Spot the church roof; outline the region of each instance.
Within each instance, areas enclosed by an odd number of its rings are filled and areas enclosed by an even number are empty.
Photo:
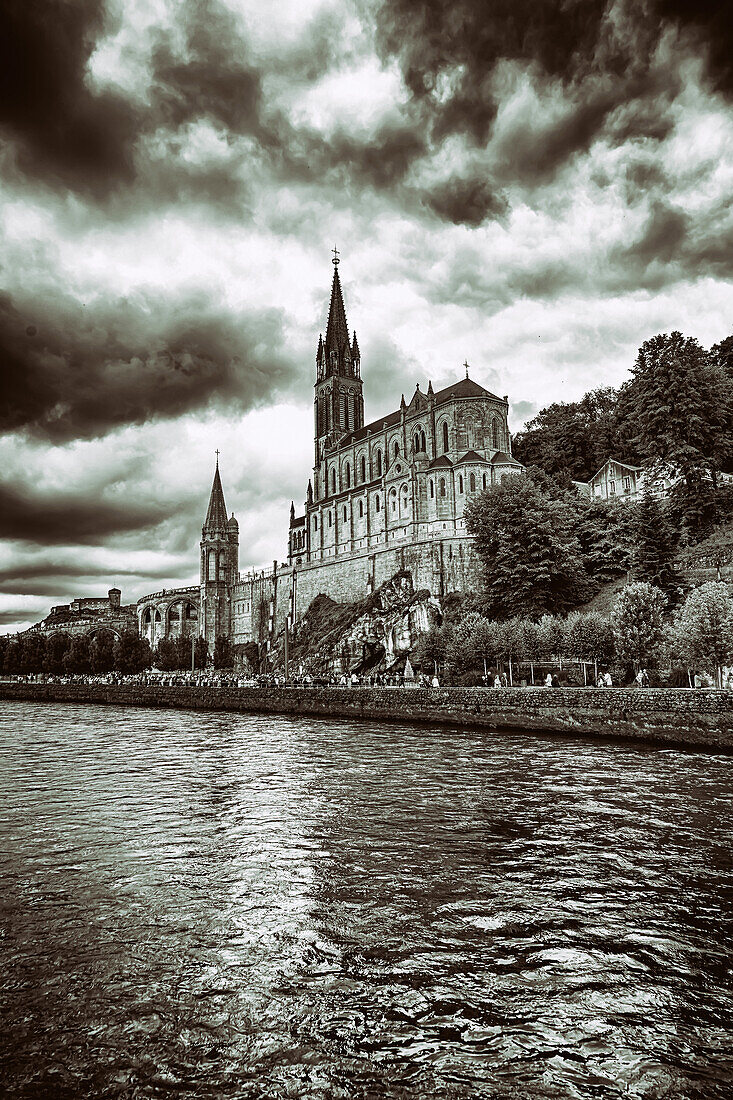
[[[341,286],[337,266],[335,264],[325,342],[326,353],[335,350],[341,353],[344,347],[349,348],[350,342]]]
[[[478,462],[482,463],[486,463],[487,459],[482,456],[472,449],[465,453],[455,464],[472,463]]]
[[[470,378],[465,378],[439,391],[435,395],[435,400],[436,404],[442,404],[454,398],[479,397],[488,397],[500,400],[497,396],[480,385]]]
[[[494,453],[491,459],[492,464],[510,464],[519,466],[523,465],[514,458],[505,452],[499,451]]]
[[[453,464],[445,455],[441,455],[441,456],[431,462],[429,468],[433,469],[436,468],[444,468],[442,467],[450,468]]]
[[[217,461],[206,518],[204,526],[213,529],[225,529],[229,523],[219,471],[218,463]]]

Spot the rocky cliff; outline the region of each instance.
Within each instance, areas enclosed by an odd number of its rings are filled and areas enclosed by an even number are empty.
[[[410,571],[400,571],[364,600],[349,604],[340,604],[321,594],[311,604],[290,640],[290,666],[292,670],[320,674],[336,671],[360,673],[401,668],[419,636],[442,621],[442,611],[439,601],[426,590],[415,590]],[[283,663],[283,637],[278,642],[276,663]]]

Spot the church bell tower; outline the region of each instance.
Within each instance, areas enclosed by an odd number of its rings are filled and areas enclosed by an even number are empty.
[[[239,533],[237,521],[233,515],[228,519],[224,496],[219,471],[217,450],[216,466],[206,518],[203,526],[200,547],[200,592],[199,633],[209,644],[209,656],[211,657],[216,639],[219,635],[229,635],[231,631],[231,586],[237,578]]]
[[[315,467],[318,468],[326,451],[337,444],[342,437],[362,427],[364,422],[364,412],[359,350],[356,333],[350,341],[338,268],[340,262],[338,250],[334,247],[334,270],[328,321],[325,339],[320,335],[316,358],[316,377],[314,407],[315,429]]]

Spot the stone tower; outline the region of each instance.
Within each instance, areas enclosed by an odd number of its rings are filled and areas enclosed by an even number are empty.
[[[317,469],[326,449],[334,445],[344,434],[362,428],[364,421],[364,410],[360,369],[360,355],[356,333],[350,341],[338,269],[339,259],[335,248],[334,271],[328,320],[325,339],[320,335],[316,358],[317,376],[315,386],[314,412],[315,428],[315,465]]]
[[[200,577],[201,593],[199,617],[199,633],[209,644],[210,656],[216,639],[221,634],[231,634],[231,586],[238,576],[238,549],[239,537],[238,524],[233,514],[228,518],[219,471],[217,452],[217,461],[206,518],[202,530],[200,564]]]

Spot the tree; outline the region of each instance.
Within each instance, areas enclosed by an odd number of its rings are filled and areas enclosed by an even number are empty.
[[[92,671],[96,673],[108,673],[114,668],[114,650],[115,636],[112,631],[103,629],[96,633],[91,643],[89,653],[90,663]]]
[[[206,667],[208,659],[208,643],[204,638],[200,637],[195,640],[195,669],[203,669]]]
[[[479,658],[475,642],[475,631],[484,618],[476,611],[467,614],[455,624],[446,646],[445,656],[453,675],[461,675],[477,667]]]
[[[58,632],[47,637],[46,649],[44,659],[44,671],[57,674],[62,672],[64,668],[63,662],[66,654],[71,644],[71,638],[66,632]]]
[[[538,624],[538,655],[542,658],[551,660],[557,658],[561,661],[567,650],[566,639],[567,628],[565,620],[555,616],[543,615]]]
[[[631,567],[633,537],[632,532],[636,510],[636,505],[615,500],[589,500],[578,497],[576,505],[577,513],[576,530],[587,572],[594,585],[600,586],[624,575]]]
[[[231,669],[233,666],[233,655],[232,646],[229,637],[225,635],[219,635],[215,642],[213,658],[214,668],[219,669]]]
[[[696,667],[714,673],[717,687],[722,687],[722,667],[733,663],[733,601],[728,586],[721,582],[709,582],[693,590],[688,596],[675,624],[674,633],[677,650],[689,666]]]
[[[154,656],[154,660],[156,667],[163,671],[172,671],[179,668],[177,648],[173,639],[167,638],[161,638],[157,646]]]
[[[134,674],[151,667],[152,663],[152,655],[148,639],[139,637],[136,632],[130,631],[120,635],[114,646],[114,669],[126,674]]]
[[[63,669],[65,673],[79,674],[88,673],[91,667],[90,662],[90,645],[88,636],[84,634],[76,634],[71,639],[71,643],[64,656],[62,662]]]
[[[428,631],[419,635],[414,651],[414,659],[423,672],[437,669],[445,658],[448,633],[445,628],[432,625]]]
[[[554,476],[570,477],[587,482],[611,454],[623,457],[617,426],[617,392],[608,386],[588,392],[580,401],[572,403],[555,403],[541,410],[513,440],[514,455],[527,466],[536,465]]]
[[[46,648],[46,639],[42,633],[35,631],[29,631],[20,638],[19,643],[20,647],[18,655],[19,671],[26,673],[38,673],[43,670]]]
[[[536,618],[546,612],[561,612],[580,603],[589,593],[590,587],[579,542],[574,532],[574,512],[565,498],[548,497],[530,478],[511,477],[476,496],[466,507],[466,529],[475,539],[476,551],[483,564],[483,596],[487,616],[502,619],[517,616]]]
[[[681,580],[675,565],[675,553],[677,548],[678,536],[668,517],[668,510],[651,491],[647,484],[641,500],[636,507],[633,529],[633,572],[636,580],[647,582],[663,591],[671,603],[676,599]]]
[[[654,662],[664,645],[665,636],[663,624],[664,594],[658,589],[645,582],[638,582],[625,587],[618,596],[612,617],[614,637],[618,656],[623,661],[633,664],[636,669]]]
[[[692,533],[697,532],[708,508],[700,508],[701,495],[713,487],[717,471],[730,453],[733,425],[730,421],[730,399],[726,400],[724,376],[696,340],[684,337],[679,331],[657,336],[641,344],[630,382],[623,388],[621,399],[625,424],[635,448],[651,466],[668,470],[683,483],[676,488],[679,509]]]
[[[597,612],[586,612],[569,615],[566,626],[566,650],[569,654],[582,662],[584,676],[586,680],[586,663],[593,663],[596,675],[598,663],[606,664],[613,659],[615,648],[613,628],[611,621]]]

